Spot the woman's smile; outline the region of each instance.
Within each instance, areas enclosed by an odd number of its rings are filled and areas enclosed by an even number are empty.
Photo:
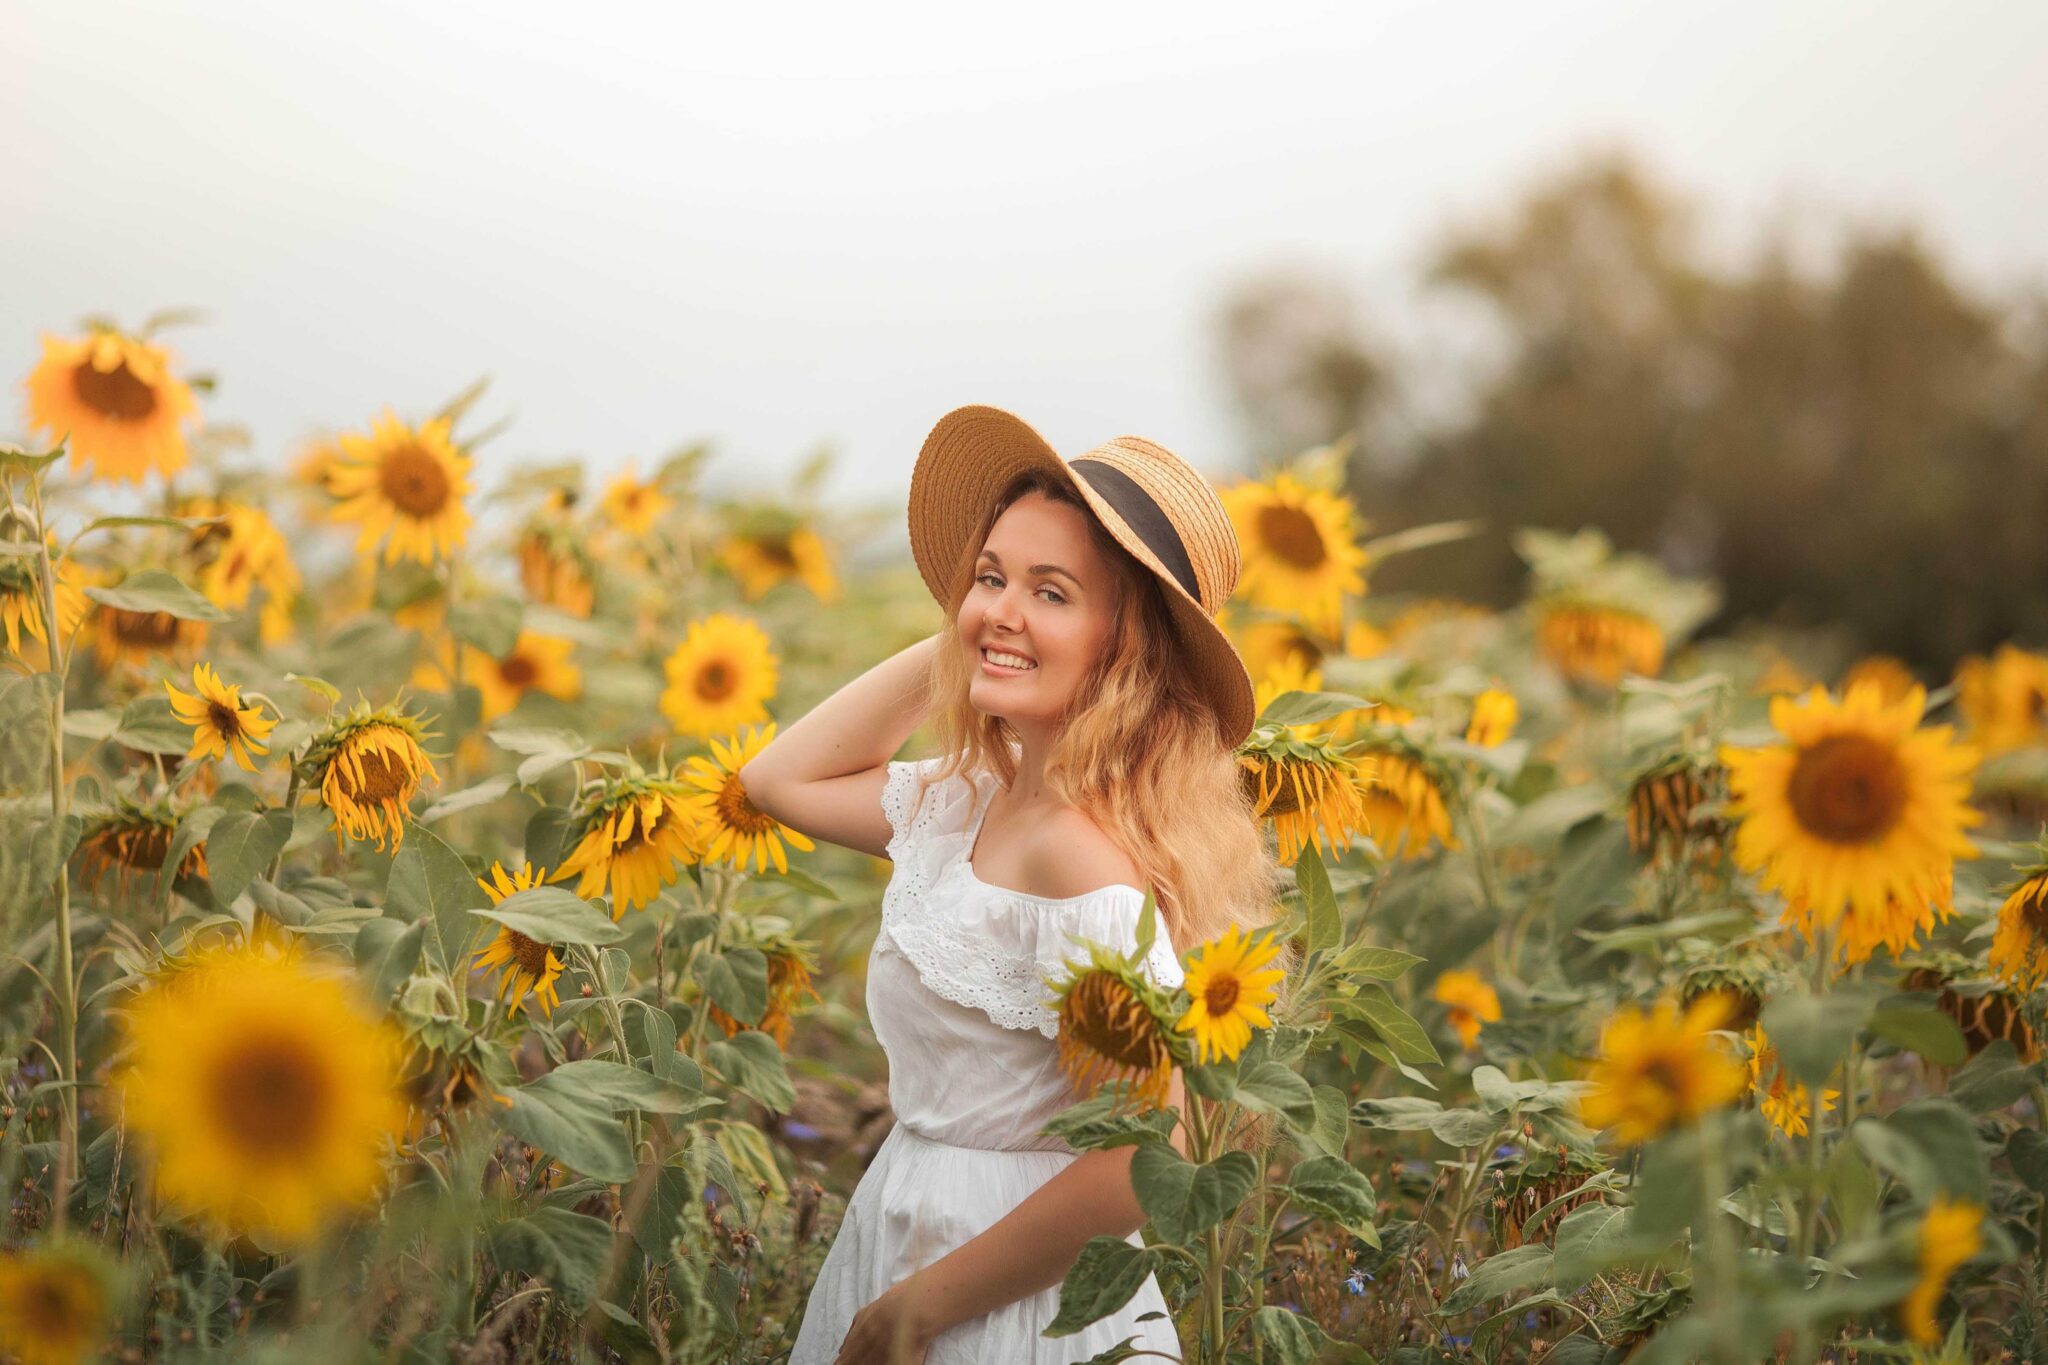
[[[1025,660],[1022,656],[1010,652],[983,647],[980,652],[982,670],[993,676],[1017,676],[1036,669],[1036,664]]]

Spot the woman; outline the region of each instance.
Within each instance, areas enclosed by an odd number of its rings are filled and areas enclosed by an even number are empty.
[[[1260,837],[1232,752],[1254,723],[1253,690],[1241,659],[1213,620],[1239,574],[1239,549],[1221,504],[1197,471],[1154,443],[1124,436],[1068,463],[1019,418],[990,407],[965,407],[943,417],[921,449],[908,497],[912,554],[951,625],[865,672],[789,727],[741,771],[753,804],[798,831],[895,861],[869,969],[866,1005],[889,1064],[894,1126],[856,1189],[806,1308],[790,1365],[897,1361],[985,1365],[1082,1360],[1117,1343],[1180,1354],[1158,1285],[1149,1277],[1124,1307],[1075,1336],[1045,1339],[1063,1277],[1088,1239],[1107,1234],[1137,1242],[1144,1218],[1128,1176],[1133,1147],[1078,1153],[1040,1128],[1077,1099],[1058,1067],[1045,979],[1082,952],[1070,935],[1133,949],[1146,887],[1155,891],[1160,929],[1146,968],[1162,986],[1182,981],[1175,949],[1270,920],[1280,872]],[[890,760],[929,712],[942,745],[940,758]]]

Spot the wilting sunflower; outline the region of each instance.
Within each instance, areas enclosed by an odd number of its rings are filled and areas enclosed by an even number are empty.
[[[1984,1209],[1968,1200],[1952,1201],[1938,1192],[1931,1199],[1915,1238],[1920,1279],[1900,1305],[1899,1320],[1912,1339],[1923,1346],[1935,1346],[1942,1338],[1934,1312],[1953,1272],[1977,1254],[1983,1245],[1982,1224]]]
[[[1511,737],[1519,716],[1518,702],[1512,693],[1496,688],[1488,688],[1475,698],[1465,737],[1469,743],[1486,747],[1497,746]]]
[[[184,723],[195,727],[192,745],[187,757],[196,760],[225,757],[231,752],[238,765],[249,772],[258,769],[251,755],[269,752],[264,741],[279,721],[264,717],[260,706],[242,707],[239,685],[224,685],[210,664],[203,662],[194,666],[192,677],[196,695],[184,693],[166,679],[165,684],[174,714]]]
[[[1989,756],[2048,741],[2048,656],[2026,651],[2006,642],[1987,660],[1980,656],[1967,656],[1956,669],[1957,705],[1969,740]]]
[[[689,625],[685,637],[663,663],[668,684],[659,698],[660,708],[680,734],[702,739],[769,719],[765,703],[776,693],[780,668],[769,637],[752,621],[718,611]]]
[[[1196,948],[1185,961],[1185,987],[1191,1003],[1174,1025],[1176,1032],[1191,1032],[1198,1061],[1235,1060],[1250,1040],[1253,1027],[1270,1027],[1272,1022],[1265,1009],[1278,998],[1278,983],[1286,976],[1283,968],[1267,966],[1278,956],[1279,944],[1266,935],[1249,936],[1234,924],[1223,935]]]
[[[1988,961],[1993,974],[2024,994],[2031,994],[2048,976],[2048,848],[2036,848],[2043,859],[2023,869],[2001,904]]]
[[[475,956],[476,969],[503,966],[498,993],[509,1009],[521,1007],[529,993],[545,1015],[550,1017],[559,1000],[555,985],[565,967],[551,944],[537,940],[502,924],[493,940]],[[490,878],[475,879],[495,906],[511,895],[546,883],[547,873],[526,863],[517,874],[508,875],[501,864],[494,861]],[[524,1004],[529,1017],[533,1013],[531,1004]]]
[[[1655,1137],[1672,1127],[1696,1123],[1709,1112],[1732,1103],[1748,1089],[1748,1074],[1713,1036],[1732,1014],[1733,1001],[1714,991],[1697,997],[1681,1015],[1674,1000],[1661,1000],[1647,1013],[1625,1003],[1602,1027],[1598,1056],[1587,1077],[1593,1088],[1581,1098],[1581,1112],[1586,1123],[1596,1129],[1612,1128],[1619,1143],[1632,1146]]]
[[[0,629],[4,629],[7,653],[21,656],[21,639],[24,634],[47,645],[38,567],[35,561],[25,556],[0,557]],[[62,635],[69,637],[76,631],[91,604],[84,595],[77,566],[68,558],[58,558],[53,537],[50,550],[55,574],[54,597]]]
[[[1278,859],[1292,867],[1302,848],[1312,841],[1326,844],[1332,857],[1349,848],[1352,838],[1369,830],[1366,796],[1372,764],[1356,759],[1322,735],[1307,740],[1292,736],[1282,727],[1259,727],[1236,751],[1245,791],[1253,801],[1253,816],[1272,819],[1276,834]]]
[[[1158,1109],[1167,1105],[1174,1061],[1167,1023],[1172,1014],[1164,997],[1125,958],[1098,945],[1090,945],[1088,960],[1069,963],[1067,976],[1055,986],[1049,1002],[1058,1019],[1057,1054],[1060,1067],[1079,1097],[1091,1098],[1106,1086],[1122,1083],[1114,1093],[1114,1108]]]
[[[81,885],[96,892],[107,872],[116,872],[116,885],[124,895],[131,880],[139,873],[159,873],[176,839],[179,819],[164,802],[142,803],[120,794],[109,808],[86,815],[76,854]],[[172,877],[207,877],[208,869],[203,845],[196,845],[183,855]]]
[[[381,850],[388,843],[394,854],[402,844],[408,807],[423,779],[439,777],[421,741],[427,737],[416,719],[392,706],[371,708],[365,703],[332,723],[310,748],[305,762],[318,778],[322,802],[334,816],[337,849],[344,847],[343,837],[374,841]]]
[[[1863,682],[1838,703],[1818,686],[1798,702],[1783,695],[1770,700],[1770,719],[1786,742],[1763,749],[1719,748],[1729,772],[1729,816],[1739,821],[1733,852],[1737,864],[1759,874],[1763,885],[1810,909],[1812,924],[1831,925],[1852,905],[1869,925],[1889,920],[1892,901],[1917,918],[1957,858],[1977,855],[1963,831],[1985,817],[1965,804],[1977,751],[1951,742],[1949,725],[1918,729],[1926,692],[1916,685],[1904,700],[1887,706],[1876,683]]]
[[[1475,1046],[1483,1023],[1499,1021],[1502,1017],[1497,993],[1474,972],[1454,968],[1441,974],[1432,987],[1431,998],[1449,1006],[1449,1021],[1459,1036],[1463,1047],[1469,1050]]]
[[[609,881],[613,918],[622,918],[625,912],[646,905],[677,878],[680,866],[700,858],[703,838],[688,787],[674,779],[637,776],[612,781],[582,813],[579,841],[555,873],[556,880],[578,873],[577,895],[588,899],[603,894]]]
[[[115,1271],[105,1254],[88,1242],[54,1241],[35,1247],[0,1253],[0,1342],[23,1365],[76,1365],[97,1353],[112,1319]]]
[[[1700,855],[1717,857],[1727,828],[1721,819],[1700,820],[1695,814],[1708,799],[1709,792],[1725,782],[1726,772],[1717,764],[1701,764],[1684,753],[1654,762],[1631,781],[1626,827],[1632,854],[1649,854],[1652,862],[1660,862],[1696,841]]]
[[[764,872],[771,858],[778,871],[788,871],[782,838],[800,850],[812,851],[816,846],[808,837],[765,814],[749,799],[738,771],[773,739],[777,724],[771,723],[734,736],[729,745],[716,739],[710,740],[715,761],[699,756],[688,757],[681,779],[691,789],[691,807],[707,842],[702,856],[707,863],[721,861],[742,869],[752,860],[756,872]]]
[[[1389,859],[1421,858],[1433,840],[1450,850],[1462,847],[1453,829],[1444,795],[1450,778],[1439,772],[1420,748],[1394,738],[1366,751],[1372,768],[1362,794],[1364,815],[1376,842]]]
[[[167,476],[185,467],[188,454],[183,425],[198,410],[190,386],[172,374],[166,350],[110,328],[96,327],[84,339],[68,340],[44,334],[42,358],[26,380],[28,424],[68,443],[72,472],[86,472],[95,479],[141,482],[150,471]]]
[[[837,600],[839,587],[825,542],[815,531],[790,517],[764,519],[761,525],[733,532],[720,541],[715,555],[738,580],[746,600],[756,601],[781,582],[793,580],[800,582],[823,604]]]
[[[92,638],[95,661],[102,673],[111,673],[124,663],[144,669],[159,655],[181,662],[203,648],[211,630],[208,622],[181,618],[162,611],[133,611],[100,603],[87,619],[86,629]]]
[[[1652,678],[1661,671],[1666,645],[1662,629],[1648,617],[1628,609],[1570,598],[1557,598],[1542,605],[1538,637],[1542,651],[1568,679],[1612,687],[1628,672]]]
[[[531,601],[552,607],[579,618],[589,618],[595,605],[594,564],[576,532],[550,526],[532,526],[520,535],[517,547],[522,587]]]
[[[527,691],[538,691],[567,701],[581,695],[582,671],[568,659],[575,647],[570,640],[521,629],[510,653],[496,659],[475,648],[464,651],[463,678],[480,689],[483,721],[489,721],[512,710]]]
[[[607,488],[601,503],[601,512],[606,521],[633,537],[647,535],[659,520],[673,505],[673,500],[664,495],[655,481],[638,481],[630,465]]]
[[[1784,1071],[1763,1027],[1757,1023],[1747,1039],[1750,1086],[1757,1098],[1759,1109],[1776,1129],[1788,1136],[1806,1136],[1809,1132],[1809,1116],[1812,1105],[1811,1092],[1804,1083],[1792,1080]],[[1832,1112],[1841,1092],[1833,1087],[1822,1087],[1821,1096],[1822,1112]]]
[[[406,555],[425,565],[446,557],[465,542],[471,519],[464,505],[472,462],[452,441],[450,419],[436,418],[412,429],[388,409],[372,423],[369,434],[348,433],[339,438],[344,457],[328,470],[327,488],[340,502],[333,512],[335,519],[363,523],[356,549],[365,552],[389,532],[382,559],[387,565]]]
[[[1909,666],[1893,655],[1873,654],[1860,658],[1844,673],[1835,690],[1843,696],[1854,683],[1867,680],[1877,682],[1885,702],[1893,703],[1903,699],[1918,681]]]
[[[1236,590],[1255,605],[1298,614],[1312,628],[1334,638],[1341,631],[1344,596],[1364,593],[1366,553],[1356,542],[1355,508],[1350,498],[1304,484],[1285,471],[1268,482],[1248,481],[1219,491],[1219,497],[1231,519],[1243,552],[1243,573]]]
[[[348,976],[321,969],[303,955],[236,946],[201,949],[187,966],[150,984],[122,1014],[127,1055],[116,1077],[129,1130],[153,1153],[155,1188],[162,1198],[232,1232],[260,1230],[293,1242],[309,1238],[333,1213],[368,1202],[382,1182],[385,1141],[403,1128],[407,1114],[397,1086],[403,1044],[382,1018],[359,999]]]
[[[806,947],[781,933],[764,938],[742,938],[741,944],[758,948],[764,955],[767,974],[767,1003],[760,1021],[753,1027],[773,1038],[780,1049],[786,1051],[793,1028],[793,1014],[797,1002],[806,995],[815,1000],[821,998],[811,983],[813,966]],[[708,1017],[729,1037],[750,1027],[722,1010],[715,1002],[708,1005]]]

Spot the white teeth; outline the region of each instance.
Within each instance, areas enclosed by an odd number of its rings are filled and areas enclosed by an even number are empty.
[[[1011,667],[1024,668],[1031,668],[1036,666],[1033,662],[1020,656],[984,649],[984,657],[997,664]]]

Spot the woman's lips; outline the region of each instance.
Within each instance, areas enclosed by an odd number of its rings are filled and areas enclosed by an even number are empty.
[[[1007,677],[1016,677],[1035,670],[1035,668],[1020,668],[994,663],[984,651],[980,656],[980,663],[983,670],[992,676]]]

